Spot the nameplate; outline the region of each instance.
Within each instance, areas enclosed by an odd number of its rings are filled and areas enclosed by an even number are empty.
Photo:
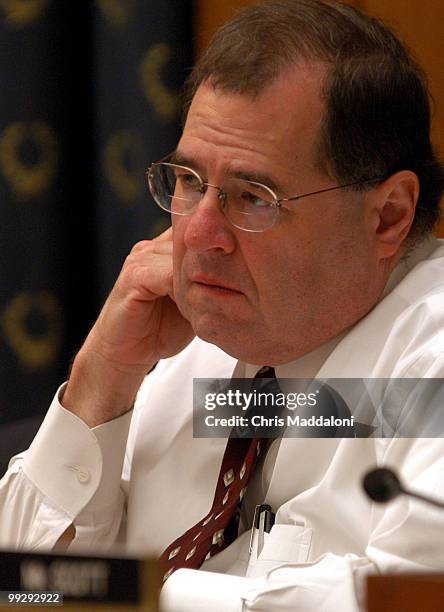
[[[160,582],[158,565],[156,561],[131,558],[103,557],[96,556],[0,551],[0,590],[3,594],[20,592],[27,593],[60,593],[63,597],[63,605],[88,603],[107,604],[118,610],[123,603],[127,609],[143,607],[143,610],[156,611]],[[0,610],[12,609],[3,596],[0,605]]]

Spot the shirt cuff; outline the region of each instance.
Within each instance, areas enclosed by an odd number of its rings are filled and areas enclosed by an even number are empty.
[[[126,444],[132,411],[126,413],[120,417],[92,429],[82,420],[60,404],[59,398],[63,393],[66,385],[62,385],[56,394],[42,424],[23,461],[23,471],[36,487],[58,507],[74,519],[81,512],[94,496],[94,509],[110,505],[118,493]]]
[[[252,581],[242,577],[199,570],[179,569],[169,578],[162,589],[160,599],[160,612],[209,612],[243,612],[243,598],[246,588],[246,583],[250,584]]]

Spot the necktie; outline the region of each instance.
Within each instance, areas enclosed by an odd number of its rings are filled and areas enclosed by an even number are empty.
[[[237,522],[240,504],[266,441],[260,438],[235,437],[231,434],[227,442],[217,482],[212,506],[208,514],[166,548],[159,559],[164,570],[164,581],[176,570],[180,568],[198,569],[205,559],[224,549],[237,538]],[[273,368],[265,366],[256,373],[252,389],[259,379],[270,378],[275,378],[275,373]]]

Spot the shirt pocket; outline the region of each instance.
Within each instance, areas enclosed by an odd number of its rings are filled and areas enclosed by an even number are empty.
[[[246,576],[250,578],[255,578],[263,575],[272,569],[282,564],[289,563],[304,563],[308,561],[312,539],[313,529],[304,525],[275,524],[272,528],[269,534],[264,534],[264,545],[260,555],[256,558],[255,553],[257,549],[256,541],[254,544],[252,554],[249,560]],[[256,529],[255,540],[257,540],[257,531]]]

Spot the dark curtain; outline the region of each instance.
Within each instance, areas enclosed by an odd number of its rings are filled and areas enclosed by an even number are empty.
[[[0,122],[0,234],[1,238],[0,319],[0,470],[4,471],[8,457],[28,446],[58,385],[66,378],[69,364],[96,316],[133,242],[158,234],[168,222],[149,197],[144,174],[148,165],[173,149],[180,133],[180,89],[192,63],[192,3],[187,0],[105,0],[74,2],[67,0],[3,0],[0,4],[0,72],[2,87]]]

